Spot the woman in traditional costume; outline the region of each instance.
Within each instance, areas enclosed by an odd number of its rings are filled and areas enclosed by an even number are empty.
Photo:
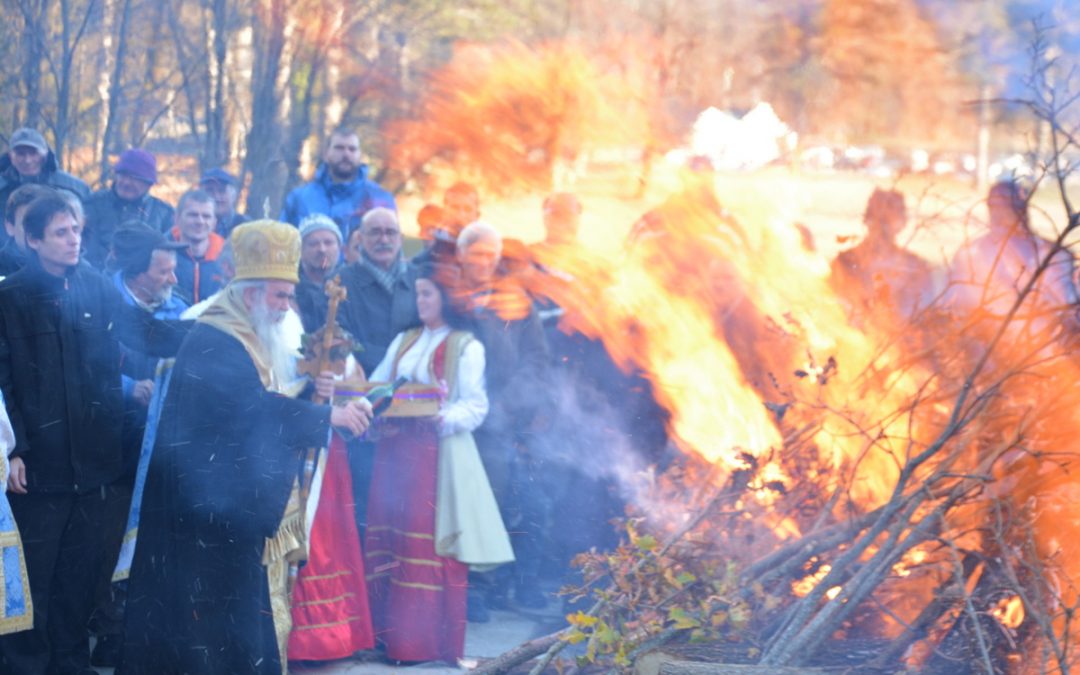
[[[513,561],[513,552],[471,432],[479,426],[489,410],[484,377],[484,346],[465,330],[445,291],[428,271],[416,281],[417,307],[423,326],[398,335],[372,375],[372,381],[387,382],[403,376],[412,382],[440,387],[446,396],[437,416],[385,419],[376,450],[365,558],[372,613],[377,639],[385,645],[388,658],[398,661],[443,661],[454,663],[463,656],[466,619],[467,576],[469,569],[486,569]]]

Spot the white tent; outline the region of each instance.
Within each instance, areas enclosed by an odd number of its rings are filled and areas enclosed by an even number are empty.
[[[779,158],[785,149],[794,147],[795,135],[785,123],[780,120],[771,106],[764,101],[740,118],[711,106],[699,115],[693,126],[690,148],[692,154],[708,157],[715,168],[728,170],[753,169],[763,166]]]

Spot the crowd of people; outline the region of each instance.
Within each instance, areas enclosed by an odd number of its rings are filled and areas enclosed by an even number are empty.
[[[554,601],[540,576],[560,573],[590,531],[600,545],[619,506],[602,479],[578,475],[576,494],[554,509],[558,469],[545,462],[545,448],[559,444],[553,390],[588,340],[567,338],[556,327],[558,307],[540,302],[517,283],[499,231],[481,220],[478,189],[460,182],[419,213],[420,239],[408,259],[394,197],[369,178],[356,132],[339,128],[328,137],[315,179],[290,192],[278,220],[248,218],[236,210],[241,181],[223,168],[210,168],[173,206],[151,194],[159,176],[156,157],[135,147],[118,156],[110,186],[92,193],[80,179],[62,171],[42,134],[26,127],[13,134],[0,166],[0,189],[5,227],[0,259],[0,383],[10,424],[2,420],[8,514],[0,508],[0,536],[22,537],[2,560],[8,600],[0,631],[0,671],[18,673],[79,673],[114,665],[120,673],[283,673],[289,660],[328,660],[375,648],[391,661],[455,661],[463,656],[465,623],[490,621],[490,609],[539,608]],[[400,379],[426,387],[435,407],[417,416],[375,417],[364,385]],[[350,345],[344,373],[303,361],[304,342],[324,336],[331,317]],[[549,197],[541,216],[559,245],[572,244],[582,206],[572,194]],[[663,435],[659,413],[649,423]],[[344,290],[334,299],[328,281]]]
[[[582,205],[572,193],[551,194],[542,207],[547,239],[530,250],[482,220],[480,193],[461,182],[419,212],[419,251],[408,259],[394,197],[369,177],[357,133],[343,128],[329,134],[315,179],[290,192],[278,219],[249,219],[236,210],[241,181],[223,168],[211,168],[172,206],[150,194],[159,176],[155,156],[135,147],[120,154],[110,187],[92,193],[82,181],[62,171],[42,134],[24,127],[13,134],[0,165],[4,228],[0,265],[0,387],[7,419],[0,415],[0,476],[6,477],[6,500],[0,500],[0,553],[6,593],[0,616],[0,671],[15,673],[85,673],[95,664],[127,673],[281,673],[290,660],[329,660],[377,648],[391,661],[455,661],[463,656],[466,623],[490,621],[490,609],[542,607],[552,601],[540,580],[548,561],[559,571],[575,550],[612,543],[606,521],[620,510],[606,483],[571,461],[556,465],[550,456],[589,452],[579,425],[559,421],[559,392],[568,386],[617,401],[637,450],[653,460],[665,447],[664,417],[641,380],[619,372],[597,342],[559,330],[559,299],[535,293],[537,276],[566,286],[568,274],[543,263],[543,252],[574,247]],[[902,195],[878,191],[871,200],[866,241],[833,263],[857,314],[885,304],[911,311],[926,299],[901,279],[926,276],[925,263],[894,244],[906,218]],[[685,218],[725,217],[712,191],[699,187],[644,217],[630,234],[633,242],[678,233]],[[376,417],[363,385],[400,379],[422,386],[435,407],[420,416]],[[336,334],[339,325],[349,352],[342,373],[321,362],[301,368],[301,346]],[[996,188],[1014,220],[1000,226],[1016,237],[1017,194]]]

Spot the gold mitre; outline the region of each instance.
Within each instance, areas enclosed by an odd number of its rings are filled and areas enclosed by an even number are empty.
[[[230,238],[236,272],[235,280],[256,279],[271,279],[298,283],[298,269],[301,247],[301,241],[297,228],[285,223],[267,219],[262,219],[241,224],[233,229]]]

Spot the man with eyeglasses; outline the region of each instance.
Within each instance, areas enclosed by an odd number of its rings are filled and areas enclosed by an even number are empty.
[[[343,284],[347,291],[347,297],[341,308],[339,321],[364,348],[358,360],[368,376],[382,360],[389,345],[397,334],[420,324],[414,300],[415,269],[406,262],[402,254],[402,236],[396,213],[388,208],[379,207],[367,212],[360,221],[361,259],[344,270],[341,275]]]
[[[382,207],[369,210],[360,221],[361,259],[345,267],[340,276],[348,295],[339,309],[338,321],[364,349],[356,356],[368,378],[382,360],[390,344],[396,335],[420,324],[415,298],[416,268],[406,262],[402,253],[402,235],[396,212]],[[372,443],[359,442],[350,445],[350,465],[356,502],[356,517],[362,540],[366,526],[366,514],[374,450]]]

